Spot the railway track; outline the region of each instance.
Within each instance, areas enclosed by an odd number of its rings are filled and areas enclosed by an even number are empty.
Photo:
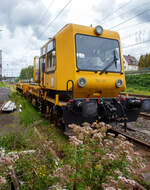
[[[137,144],[139,144],[147,148],[150,148],[150,144],[135,138],[134,137],[120,131],[116,129],[113,129],[113,128],[108,131],[111,132],[117,135],[120,134],[124,136],[129,140],[136,143]]]
[[[142,113],[141,114],[140,112],[139,117],[142,117],[148,120],[150,120],[150,114]]]
[[[128,134],[125,133],[127,132],[123,132],[118,129],[113,129],[112,127],[111,132],[112,132],[116,134],[120,134],[126,137],[127,139],[132,141],[145,147],[150,148],[150,143],[145,142],[134,137]],[[133,97],[141,98],[146,99],[150,99],[150,96],[146,95],[133,94],[129,93],[128,96]],[[139,114],[139,117],[141,117],[147,120],[150,120],[150,114],[149,114],[142,112]],[[126,95],[126,93],[121,93],[121,95]]]
[[[146,95],[135,94],[129,93],[128,96],[140,98],[146,99],[150,99],[150,96]],[[150,120],[150,114],[149,114],[142,112],[144,113],[141,113],[140,112],[139,117],[142,117],[148,120]],[[121,95],[126,95],[126,93],[121,93]]]
[[[150,96],[148,95],[142,95],[138,94],[126,93],[122,93],[119,95],[124,95],[128,94],[128,96],[141,98],[145,98],[148,99],[146,98],[150,99]]]

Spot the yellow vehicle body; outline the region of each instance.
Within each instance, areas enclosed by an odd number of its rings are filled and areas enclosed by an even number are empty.
[[[16,85],[17,90],[21,92],[25,96],[43,113],[49,117],[56,125],[61,126],[66,129],[68,125],[72,123],[81,124],[85,122],[91,123],[97,121],[103,121],[108,123],[113,122],[124,122],[126,127],[126,122],[136,121],[139,113],[142,102],[134,98],[127,98],[116,97],[126,88],[124,68],[119,34],[115,31],[103,30],[101,26],[93,27],[84,26],[73,24],[68,24],[63,28],[41,48],[41,53],[40,57],[34,57],[34,71],[33,76],[34,82],[27,83],[21,82]]]
[[[83,71],[79,71],[76,64],[77,60],[76,53],[76,45],[75,38],[76,34],[82,34],[95,37],[108,39],[112,39],[117,40],[121,50],[120,39],[119,35],[117,32],[106,30],[105,29],[101,35],[97,35],[95,32],[95,28],[84,26],[72,24],[68,24],[50,40],[41,48],[41,59],[45,59],[45,72],[40,74],[41,86],[46,89],[66,92],[66,87],[67,81],[72,80],[74,84],[74,98],[99,97],[116,97],[120,92],[125,90],[125,81],[123,61],[122,56],[120,50],[121,66],[121,72],[115,73],[110,72],[104,73],[100,76],[100,72]],[[51,71],[47,72],[47,64],[48,52],[47,54],[48,44],[53,41],[51,40],[55,40],[56,46],[56,64],[55,68]],[[78,86],[78,79],[82,77],[86,78],[87,83],[86,86],[82,88]],[[118,89],[115,84],[117,79],[121,79],[123,81],[123,85]],[[72,83],[68,83],[70,91],[72,88]]]
[[[23,95],[27,92],[28,92],[30,85],[29,83],[24,83],[26,82],[22,81],[16,84],[16,88],[20,90],[21,91]]]

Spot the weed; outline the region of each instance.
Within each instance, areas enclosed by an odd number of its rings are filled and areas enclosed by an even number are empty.
[[[36,152],[35,154],[31,155],[24,155],[19,158],[15,164],[15,171],[19,179],[23,182],[22,185],[21,190],[34,189],[38,190],[47,189],[51,186],[56,184],[58,181],[54,176],[53,178],[52,174],[55,168],[54,169],[55,162],[50,153],[48,152]]]
[[[34,137],[33,129],[29,129],[23,132],[17,133],[12,133],[8,135],[2,136],[0,138],[0,147],[4,148],[7,151],[5,152],[13,151],[18,150],[16,151],[20,150],[33,149],[35,145],[36,144],[32,144],[32,142],[37,140],[35,136]]]

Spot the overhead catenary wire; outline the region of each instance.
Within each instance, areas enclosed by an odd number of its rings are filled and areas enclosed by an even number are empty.
[[[147,40],[146,40],[142,42],[140,42],[126,46],[122,47],[122,49],[129,48],[143,44],[150,42],[150,39],[149,39]]]
[[[129,14],[133,12],[136,14],[137,12],[138,14],[140,10],[141,12],[141,6],[137,7],[135,7],[129,10],[118,15],[119,14],[115,15],[112,15],[111,20],[117,18],[115,17],[119,18],[119,17],[124,20],[124,17]],[[144,4],[144,8],[145,6],[146,8],[150,6],[150,3],[148,2],[144,3],[143,2],[142,7]],[[110,26],[110,20],[109,18],[106,22],[105,20],[105,25],[106,23],[107,25],[108,21]],[[135,8],[136,9],[139,8],[138,11],[135,12]]]
[[[141,31],[136,31],[133,33],[127,34],[129,35],[123,35],[125,36],[120,35],[121,40],[127,39],[133,37],[131,38],[136,37],[137,39],[137,36],[142,36],[143,38],[145,31],[139,30]]]
[[[56,20],[59,15],[55,17],[53,22],[48,24],[48,28],[49,26],[50,28],[49,24],[50,25]],[[141,41],[140,43],[132,44],[135,46],[137,44],[141,44]],[[123,47],[126,48],[128,47]],[[70,3],[69,2],[69,4],[70,4]],[[61,13],[60,12],[60,14],[61,14]],[[143,42],[142,41],[142,43],[143,43]]]
[[[120,30],[132,28],[139,25],[144,24],[148,24],[150,21],[150,20],[146,20],[148,21],[138,23],[131,25],[130,24],[127,28],[127,26],[117,29],[116,31],[120,31]]]
[[[51,0],[45,12],[43,12],[43,15],[42,13],[39,20],[39,24],[42,20],[42,19],[47,13],[50,7],[52,7],[52,5],[53,5],[55,0]]]
[[[145,14],[145,13],[150,11],[150,9],[148,9],[144,11],[138,14],[137,14],[134,16],[116,25],[108,29],[112,29],[117,27],[130,21],[136,18],[137,17],[142,15]]]
[[[137,35],[143,35],[147,32],[150,32],[148,30],[146,31],[145,29],[149,29],[150,25],[145,26],[147,27],[140,29],[138,27],[136,31],[135,29],[133,33],[126,33],[125,35],[121,35],[121,32],[120,35],[121,39],[126,39],[132,37],[137,37]],[[139,25],[143,23],[139,23],[130,27],[128,27],[129,32],[131,31],[129,29],[137,25]],[[148,23],[147,21],[146,23]],[[118,31],[117,29],[116,31]]]
[[[132,2],[132,0],[124,4],[117,9],[112,13],[106,16],[101,20],[99,21],[102,22],[102,23],[111,16],[113,15],[120,10],[124,8]]]
[[[137,30],[133,33],[131,33],[127,35],[121,36],[121,38],[122,40],[133,37],[137,38],[140,34],[141,37],[144,37],[145,31],[144,31],[140,29],[141,30]],[[129,29],[142,24],[148,24],[150,22],[150,20],[146,20],[148,21],[138,23],[131,25],[130,24],[127,28],[126,26],[118,29],[115,31],[119,31],[124,29],[128,29],[129,31]],[[146,26],[149,27],[148,25]]]
[[[38,24],[39,23],[41,22],[44,15],[46,15],[49,9],[53,4],[55,0],[51,0],[50,3],[49,3],[47,8],[45,12],[42,13],[44,14],[41,14]],[[3,64],[5,62],[6,64],[6,61],[3,60]],[[0,30],[1,32],[1,28]],[[27,55],[26,57],[28,57]],[[26,59],[27,61],[27,58]]]
[[[45,33],[45,32],[52,24],[62,13],[69,5],[73,0],[69,0],[65,5],[58,13],[48,24],[44,31],[42,32],[39,38]]]
[[[144,37],[145,32],[145,28],[144,27],[144,31],[142,27],[142,29],[137,28],[139,29],[137,30],[133,33],[128,33],[130,34],[124,35],[122,35],[124,36],[120,35],[121,37],[121,41],[122,40],[133,37],[137,38],[138,35],[139,37],[139,35],[143,37]],[[126,26],[122,28],[115,30],[118,31],[125,29],[128,29],[130,31],[129,29],[131,28],[135,28],[134,27],[139,25],[146,24],[150,23],[150,20],[145,21],[147,22],[142,22],[131,25],[130,24],[127,28]],[[145,26],[148,27],[149,27],[149,25]]]
[[[139,7],[134,7],[131,9],[127,10],[127,11],[122,13],[118,15],[117,13],[117,15],[113,15],[111,18],[111,20],[116,18],[116,16],[119,17],[124,20],[123,17],[125,17],[127,15],[132,13],[133,11],[135,14],[139,13],[140,10],[141,11],[142,6],[143,7],[142,11],[143,10],[148,7],[150,6],[150,2],[145,2],[147,3],[143,3],[141,8],[141,4]],[[105,25],[109,20],[109,24],[110,23],[109,19],[110,20],[109,18],[108,21],[105,21]],[[139,10],[137,11],[135,12],[136,8],[137,9]]]
[[[66,8],[70,5],[69,4],[74,0],[69,0],[66,5],[62,8],[54,18],[54,19],[51,20],[48,24],[46,29],[50,27],[50,26],[62,13],[65,9]],[[43,33],[42,32],[39,38],[43,35],[44,32],[45,34],[44,30]]]

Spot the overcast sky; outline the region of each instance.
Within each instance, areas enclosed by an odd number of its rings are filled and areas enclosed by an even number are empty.
[[[33,57],[40,54],[40,48],[47,40],[58,32],[62,27],[68,23],[75,23],[90,26],[102,25],[104,29],[111,29],[119,32],[123,49],[123,54],[129,54],[139,58],[140,54],[150,53],[150,31],[150,0],[95,0],[97,1],[91,0],[45,0],[5,0],[1,1],[0,12],[0,33],[0,48],[3,52],[3,76],[18,76],[21,69],[33,64]],[[61,11],[63,7],[65,7],[63,11]],[[143,42],[148,41],[147,44]],[[138,45],[132,46],[135,44],[140,44]]]

